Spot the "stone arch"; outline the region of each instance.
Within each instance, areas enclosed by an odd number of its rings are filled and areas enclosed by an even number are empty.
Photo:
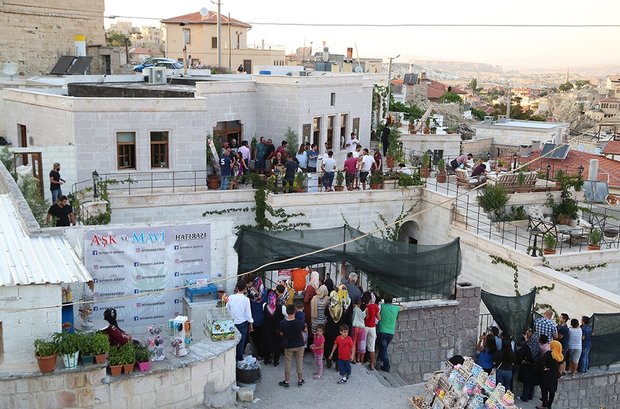
[[[401,227],[399,234],[398,240],[402,242],[413,244],[417,244],[419,240],[420,236],[420,227],[416,222],[412,221],[406,221]]]

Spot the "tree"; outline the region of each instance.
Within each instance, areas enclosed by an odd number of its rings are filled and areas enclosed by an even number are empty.
[[[472,78],[468,85],[468,86],[475,94],[477,87],[477,80],[476,78]]]
[[[125,41],[127,41],[127,45],[130,46],[132,45],[131,40],[125,35],[121,33],[113,32],[109,32],[111,33],[106,34],[106,41],[108,45],[113,46],[125,46]]]
[[[566,82],[558,87],[558,90],[561,92],[565,92],[570,90],[573,89],[573,84],[569,82]]]
[[[539,121],[543,122],[547,119],[544,116],[540,115],[533,115],[531,116],[530,116],[529,120],[534,121]]]
[[[287,145],[286,149],[288,157],[295,157],[298,151],[299,147],[299,142],[297,133],[295,132],[289,127],[284,135],[285,140],[287,141]]]
[[[576,89],[580,89],[584,86],[586,85],[590,85],[590,81],[588,80],[576,80],[574,84],[574,85]]]
[[[452,92],[446,92],[439,98],[439,102],[444,103],[457,103],[462,104],[463,102],[462,98],[457,94]]]
[[[483,111],[475,108],[471,108],[471,115],[479,120],[484,120],[486,113]]]

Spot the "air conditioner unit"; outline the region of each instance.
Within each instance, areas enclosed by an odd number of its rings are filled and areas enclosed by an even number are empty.
[[[164,67],[154,67],[149,73],[149,84],[165,84],[167,83],[166,72],[166,68]]]

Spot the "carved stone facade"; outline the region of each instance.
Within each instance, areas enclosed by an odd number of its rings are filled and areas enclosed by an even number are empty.
[[[74,35],[85,35],[87,46],[105,46],[105,34],[103,20],[104,0],[0,0],[0,64],[9,61],[18,62],[18,72],[26,74],[45,74],[49,73],[60,56],[67,55],[75,55]],[[100,61],[93,61],[94,65],[100,65]],[[102,58],[97,55],[94,60]]]

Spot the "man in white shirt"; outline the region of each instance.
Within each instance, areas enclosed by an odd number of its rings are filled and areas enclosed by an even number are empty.
[[[241,142],[241,146],[238,151],[242,154],[243,159],[244,159],[246,164],[249,166],[250,162],[251,153],[249,148],[248,146],[248,142],[249,141],[245,140]],[[243,172],[244,174],[248,174],[249,173],[249,169],[248,168],[244,168]]]
[[[356,137],[355,133],[353,131],[350,136],[350,140],[347,142],[346,147],[347,147],[349,152],[354,152],[359,144],[360,142]]]
[[[334,174],[336,170],[336,162],[333,158],[333,151],[329,150],[327,154],[328,156],[323,162],[322,166],[323,176],[323,185],[326,191],[332,191],[332,185],[334,177]]]
[[[372,167],[375,162],[373,157],[369,153],[368,149],[366,147],[363,151],[363,155],[361,159],[360,166],[361,164],[360,173],[360,182],[361,180],[363,190],[365,190],[366,183],[369,172],[372,170]]]
[[[246,282],[242,279],[237,284],[235,290],[235,294],[230,296],[226,306],[232,317],[235,325],[241,334],[241,337],[236,348],[236,361],[243,361],[243,354],[248,341],[249,332],[253,331],[253,319],[251,313],[250,300],[245,294],[247,286]]]

